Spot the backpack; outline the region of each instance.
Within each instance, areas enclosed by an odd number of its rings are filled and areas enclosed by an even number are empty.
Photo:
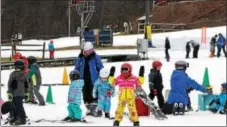
[[[136,97],[135,101],[136,103],[136,108],[138,116],[149,116],[150,115],[150,111],[148,106],[144,104],[144,103],[141,99]]]

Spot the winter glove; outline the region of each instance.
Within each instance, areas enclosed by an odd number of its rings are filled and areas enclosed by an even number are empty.
[[[112,94],[112,93],[109,89],[107,92],[106,90],[106,95],[110,97]]]
[[[144,77],[144,73],[145,69],[144,66],[140,66],[139,72],[139,76],[142,77]]]
[[[110,72],[109,76],[114,76],[115,72],[115,67],[113,65],[110,70]]]
[[[108,77],[109,83],[110,84],[112,85],[114,82],[114,78],[115,68],[113,65],[110,70],[109,79]]]
[[[144,84],[144,70],[145,72],[144,66],[141,66],[139,70],[139,80],[140,84]]]
[[[25,96],[25,102],[29,102],[29,93],[26,93]]]
[[[205,93],[208,93],[208,95],[212,95],[213,93],[212,89],[208,88],[206,88],[205,91]]]
[[[12,101],[13,97],[13,96],[11,92],[7,92],[9,102],[10,101]]]
[[[188,93],[189,93],[194,90],[192,87],[190,87],[186,90],[187,92]]]

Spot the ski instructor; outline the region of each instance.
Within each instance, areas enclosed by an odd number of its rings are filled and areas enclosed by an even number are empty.
[[[97,98],[93,98],[92,94],[93,88],[94,82],[95,84],[96,79],[98,79],[100,70],[103,68],[103,65],[101,61],[101,57],[95,53],[92,42],[85,42],[82,47],[81,52],[78,57],[75,64],[75,70],[78,70],[80,73],[80,78],[84,80],[83,95],[83,97],[84,103],[87,109],[87,111],[86,115],[96,116],[97,100],[98,100]]]

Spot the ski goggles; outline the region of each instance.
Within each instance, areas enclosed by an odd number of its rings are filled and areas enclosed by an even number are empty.
[[[125,71],[124,72],[130,71],[129,70],[129,69],[125,67],[123,67],[122,69],[121,67],[121,72]]]

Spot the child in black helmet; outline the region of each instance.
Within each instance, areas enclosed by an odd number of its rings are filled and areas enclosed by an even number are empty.
[[[14,70],[10,75],[10,77],[8,83],[8,89],[7,94],[8,92],[8,98],[12,103],[12,107],[13,107],[11,112],[10,113],[10,119],[9,123],[12,125],[21,125],[26,124],[26,114],[23,105],[23,99],[28,99],[28,87],[29,87],[27,82],[27,78],[24,74],[24,72],[25,66],[23,61],[21,60],[16,60],[14,64],[15,68],[15,72]]]
[[[184,115],[185,110],[185,106],[188,105],[188,95],[186,91],[189,87],[191,87],[196,90],[203,92],[207,92],[209,93],[213,92],[209,90],[208,89],[203,87],[194,80],[189,77],[185,72],[188,67],[189,67],[189,63],[188,63],[184,61],[177,61],[175,64],[175,69],[172,74],[171,77],[171,88],[168,99],[163,109],[163,112],[166,114],[172,114],[173,112],[173,115]],[[171,111],[168,111],[172,109],[172,113]],[[170,108],[171,107],[173,108]]]
[[[215,98],[210,102],[209,107],[209,111],[213,112],[214,113],[227,114],[227,83],[222,83],[221,86],[221,93]]]
[[[30,57],[27,57],[29,70],[28,75],[27,73],[30,85],[30,98],[29,98],[31,103],[36,104],[37,104],[36,100],[35,102],[34,93],[37,98],[39,102],[40,107],[41,106],[44,106],[45,104],[44,98],[43,97],[39,91],[42,83],[42,79],[40,69],[39,71],[39,66],[38,66],[36,57],[32,56],[28,56]]]
[[[64,121],[68,121],[72,122],[77,121],[81,121],[82,117],[82,109],[80,108],[82,97],[82,90],[84,86],[84,80],[80,79],[80,75],[79,71],[75,70],[71,71],[69,75],[70,77],[71,83],[69,87],[68,96],[68,103],[69,103],[67,108],[68,110],[68,116],[64,119],[62,120]]]

